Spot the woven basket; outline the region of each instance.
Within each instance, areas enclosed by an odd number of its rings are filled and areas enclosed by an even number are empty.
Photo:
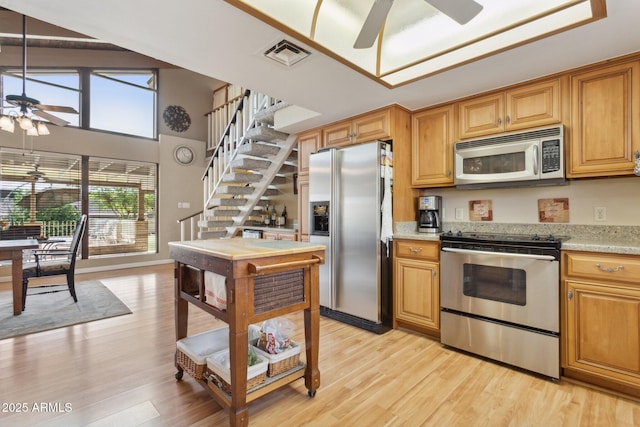
[[[227,326],[187,337],[176,342],[176,363],[186,372],[190,375],[199,380],[203,379],[206,368],[206,357],[224,349],[228,348],[228,328]]]
[[[229,356],[229,350],[224,350],[207,358],[207,367],[206,374],[211,382],[217,385],[220,389],[226,393],[231,394],[230,374],[230,370],[226,365],[225,361]],[[247,372],[247,391],[261,384],[266,380],[268,364],[267,359],[258,355],[258,362],[252,366],[248,367]]]
[[[176,349],[176,361],[179,366],[186,372],[190,375],[199,380],[203,379],[203,375],[205,371],[206,364],[198,364],[192,359],[187,355],[178,349]]]
[[[289,348],[278,354],[270,354],[257,346],[257,340],[253,340],[252,344],[256,353],[260,356],[266,358],[269,362],[267,372],[268,377],[272,377],[289,370],[298,367],[299,362],[301,347],[295,342],[291,340]]]
[[[254,276],[254,312],[257,314],[266,312],[298,303],[304,302],[304,269],[299,269],[278,273],[260,275]]]

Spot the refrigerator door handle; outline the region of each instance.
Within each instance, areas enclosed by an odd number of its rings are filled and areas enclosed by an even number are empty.
[[[340,235],[339,230],[340,226],[339,222],[340,202],[339,204],[340,175],[337,171],[339,170],[340,166],[339,158],[340,154],[340,150],[332,150],[331,161],[331,170],[335,172],[331,175],[331,201],[330,214],[331,255],[333,266],[331,273],[331,308],[334,309],[337,307],[337,287],[339,283],[339,277],[340,261],[338,256],[339,250]]]

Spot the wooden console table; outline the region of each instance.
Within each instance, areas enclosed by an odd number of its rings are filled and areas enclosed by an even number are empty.
[[[231,427],[248,425],[248,403],[274,390],[300,378],[304,377],[309,396],[313,397],[320,384],[320,375],[318,367],[319,325],[319,265],[324,262],[325,246],[299,242],[233,238],[235,239],[201,240],[169,243],[170,257],[175,260],[175,319],[176,341],[187,336],[188,306],[192,304],[229,324],[229,336],[231,395],[227,394],[214,384],[205,379],[197,380],[222,407],[228,410]],[[246,385],[248,333],[249,324],[258,322],[304,309],[306,363],[279,375],[267,379],[265,383],[247,392]],[[204,284],[205,270],[226,276],[227,310],[220,310],[206,303]],[[263,299],[265,289],[260,284],[270,282],[277,283],[278,276],[296,271],[302,278],[297,289],[284,295],[280,289],[274,298]],[[182,377],[182,368],[176,363],[178,380]]]
[[[34,239],[26,239],[24,240],[8,240],[0,241],[0,260],[10,260],[12,263],[12,285],[13,299],[14,315],[18,315],[22,313],[23,300],[22,289],[22,278],[23,254],[23,250],[28,249],[34,249],[38,248],[38,242]]]

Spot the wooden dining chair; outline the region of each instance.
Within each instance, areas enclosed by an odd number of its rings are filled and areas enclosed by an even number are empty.
[[[59,249],[55,248],[47,249],[37,249],[30,252],[34,260],[33,262],[25,262],[23,265],[23,286],[22,290],[23,302],[23,312],[25,309],[28,285],[29,278],[59,275],[66,275],[67,281],[68,289],[75,302],[77,302],[74,279],[75,271],[76,258],[82,237],[86,227],[87,219],[87,215],[83,214],[77,222],[71,243],[68,249]],[[33,288],[44,288],[58,285],[44,285]],[[45,293],[58,292],[62,290],[53,290],[38,293]]]

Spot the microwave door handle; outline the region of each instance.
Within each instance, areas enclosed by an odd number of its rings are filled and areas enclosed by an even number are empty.
[[[449,252],[453,253],[473,255],[489,255],[493,257],[515,258],[524,259],[529,259],[550,261],[554,261],[555,257],[548,255],[522,254],[511,253],[505,252],[497,252],[474,250],[455,248],[444,247],[440,249],[445,252]]]
[[[533,148],[533,173],[536,177],[537,176],[539,175],[538,168],[539,170],[538,163],[539,158],[538,155],[538,145],[535,145]]]

